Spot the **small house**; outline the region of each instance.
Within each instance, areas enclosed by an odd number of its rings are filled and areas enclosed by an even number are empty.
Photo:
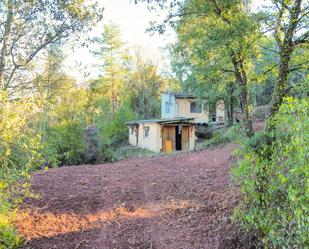
[[[181,117],[194,118],[194,122],[201,125],[210,123],[217,124],[224,124],[225,116],[225,109],[223,101],[218,101],[216,105],[206,105],[205,103],[197,101],[197,100],[193,95],[175,92],[167,91],[169,92],[161,92],[161,118],[170,118]]]
[[[174,151],[187,151],[194,150],[196,138],[196,134],[200,133],[201,128],[203,129],[211,123],[217,125],[224,124],[225,116],[225,111],[224,102],[220,101],[215,105],[206,105],[206,103],[200,102],[192,95],[168,91],[168,92],[161,92],[161,118],[159,119],[141,120],[128,122],[127,125],[129,128],[129,143],[135,146],[150,150],[151,151],[168,153]]]
[[[133,121],[126,123],[129,128],[129,141],[132,145],[153,151],[158,153],[161,152],[168,153],[174,151],[189,151],[194,149],[195,143],[195,127],[194,118],[179,117],[175,118],[166,118],[145,120]]]

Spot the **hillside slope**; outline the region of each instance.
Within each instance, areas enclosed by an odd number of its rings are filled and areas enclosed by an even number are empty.
[[[40,199],[26,201],[16,223],[19,231],[24,235],[27,240],[24,248],[110,248],[125,249],[129,248],[187,249],[220,248],[220,243],[226,235],[231,226],[229,217],[238,199],[238,193],[230,185],[230,178],[229,167],[233,164],[232,155],[236,145],[229,144],[225,146],[198,152],[186,153],[177,155],[146,158],[131,159],[110,164],[69,167],[65,167],[36,172],[32,177],[33,191],[41,195]]]

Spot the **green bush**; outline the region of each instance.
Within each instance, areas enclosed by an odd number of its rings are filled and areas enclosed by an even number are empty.
[[[116,160],[116,156],[115,151],[110,140],[103,137],[99,135],[98,142],[99,140],[99,147],[98,145],[99,151],[99,162],[112,162]]]
[[[196,150],[201,150],[206,148],[212,146],[220,144],[225,144],[231,142],[235,142],[235,143],[244,138],[244,132],[240,125],[235,125],[231,127],[225,127],[214,131],[211,138],[204,141],[196,146]]]
[[[26,98],[19,100],[10,101],[7,97],[6,93],[0,91],[0,249],[15,248],[22,243],[22,237],[17,234],[14,228],[13,223],[15,212],[16,204],[22,201],[23,197],[29,195],[29,187],[17,180],[23,179],[28,176],[29,172],[34,169],[39,167],[43,161],[41,154],[42,148],[40,134],[29,127],[29,120],[33,120],[34,101],[30,98]]]
[[[62,165],[69,165],[80,164],[84,163],[85,155],[85,149],[84,130],[81,124],[74,122],[70,123],[64,122],[63,123],[49,127],[47,132],[47,136],[46,143],[44,147],[44,154],[46,162],[49,166]]]
[[[265,120],[267,111],[268,109],[268,105],[264,105],[266,106],[259,106],[255,108],[254,109],[253,115],[254,117],[255,118],[259,120]]]
[[[98,123],[98,129],[99,131],[98,136],[100,160],[102,162],[114,161],[118,159],[117,158],[116,150],[121,147],[127,142],[128,138],[128,128],[125,123],[133,119],[134,119],[134,114],[129,103],[126,102],[118,108],[115,113],[101,118]]]
[[[142,157],[148,157],[153,156],[157,153],[152,152],[148,150],[137,147],[130,145],[125,145],[116,149],[115,154],[116,161],[117,160],[121,160],[129,158]]]
[[[13,210],[14,208],[12,205],[12,201],[10,200],[11,196],[9,191],[7,191],[8,186],[8,179],[4,180],[0,180],[0,249],[4,249],[15,248],[22,244],[23,240],[21,236],[18,235],[13,225],[12,226],[12,221],[14,218],[14,214]]]
[[[261,234],[265,247],[278,248],[306,248],[309,244],[309,172],[309,103],[308,99],[297,100],[297,99],[288,98],[282,106],[275,119],[276,125],[276,130],[272,133],[261,132],[251,139],[243,147],[240,152],[244,159],[233,169],[233,176],[234,182],[240,186],[241,193],[243,194],[243,204],[235,213],[236,217],[246,228],[255,230],[257,234]]]
[[[133,119],[134,119],[134,114],[131,109],[130,105],[127,103],[125,103],[112,115],[108,118],[99,123],[99,129],[101,137],[101,139],[105,140],[113,146],[115,147],[124,142],[127,141],[128,137],[128,129],[125,123]]]

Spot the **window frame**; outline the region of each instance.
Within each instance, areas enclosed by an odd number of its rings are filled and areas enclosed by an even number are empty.
[[[150,127],[148,126],[144,126],[143,129],[143,136],[144,138],[148,138],[149,136],[150,131]]]
[[[170,113],[170,104],[167,100],[165,103],[165,113]]]
[[[196,102],[197,101],[194,101],[190,102],[190,113],[201,113],[203,112],[202,103]],[[200,109],[196,110],[197,106],[198,108]],[[191,106],[194,105],[194,108]]]

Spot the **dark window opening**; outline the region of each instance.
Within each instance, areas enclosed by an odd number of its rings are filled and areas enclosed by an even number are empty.
[[[190,112],[193,113],[201,113],[202,111],[202,105],[199,103],[195,102],[191,102],[190,105]]]
[[[149,137],[149,126],[146,126],[143,128],[144,132],[144,137]]]
[[[165,113],[170,113],[170,103],[169,102],[165,102]]]
[[[216,121],[216,106],[215,104],[211,104],[209,107],[209,119],[213,122],[215,123]]]

